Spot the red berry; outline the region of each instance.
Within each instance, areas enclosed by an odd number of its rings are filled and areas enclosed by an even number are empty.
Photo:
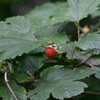
[[[50,58],[54,57],[56,54],[56,50],[55,49],[51,47],[47,47],[45,51],[45,55]]]

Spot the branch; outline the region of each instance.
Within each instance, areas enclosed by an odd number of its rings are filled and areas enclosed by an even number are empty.
[[[21,83],[19,83],[17,79],[13,77],[10,73],[7,74],[19,85],[21,85]]]
[[[57,60],[47,59],[46,58],[45,63],[57,63],[58,61]]]
[[[81,61],[77,66],[78,67],[82,65],[84,63],[88,61],[93,54],[90,54],[89,57],[86,58]]]
[[[97,95],[100,95],[100,92],[97,92],[87,91],[82,92],[85,94]]]
[[[13,91],[10,86],[8,82],[9,80],[7,78],[7,74],[9,73],[5,72],[4,77],[5,82],[8,88],[15,99],[15,100],[19,100],[18,99]]]

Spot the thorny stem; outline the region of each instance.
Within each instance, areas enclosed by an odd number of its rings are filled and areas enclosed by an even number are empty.
[[[15,100],[19,100],[18,99],[13,91],[10,86],[8,82],[9,80],[7,78],[7,74],[9,73],[5,72],[4,77],[5,82],[8,88],[15,99]]]

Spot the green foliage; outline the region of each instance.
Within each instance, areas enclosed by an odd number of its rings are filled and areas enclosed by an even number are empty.
[[[58,7],[61,6],[61,2],[59,3],[55,3],[57,4],[51,3],[47,3],[40,7],[37,7],[31,11],[26,15],[27,18],[27,16],[33,21],[35,20],[32,18],[36,18],[42,21],[42,20],[46,20],[45,19],[49,17],[47,16],[50,16],[53,10],[54,10]],[[62,3],[63,3],[63,2],[62,1]],[[65,3],[65,2],[64,1],[64,3]]]
[[[0,45],[1,43],[0,48],[1,48],[0,51],[1,52],[0,55],[1,53],[0,60],[1,61],[5,59],[12,58],[13,58],[17,56],[19,56],[23,54],[24,53],[26,53],[36,48],[41,44],[39,43],[38,42],[36,38],[35,38],[33,34],[23,34],[16,32],[13,32],[9,33],[5,35],[3,35],[0,39]]]
[[[91,68],[96,71],[98,72],[95,74],[95,77],[99,79],[100,79],[100,68],[96,68],[98,67],[94,68],[96,67]]]
[[[16,85],[16,83],[12,81],[9,82],[9,83],[11,87],[13,90],[14,92],[15,90],[15,93],[19,100],[27,100],[26,91],[23,87]],[[1,85],[0,88],[0,97],[3,97],[3,100],[11,100],[9,99],[14,100],[15,100],[8,88],[5,83],[1,83],[3,84],[0,84]]]
[[[80,37],[78,42],[76,43],[76,47],[77,46],[82,49],[84,50],[91,49],[100,49],[100,43],[99,45],[100,39],[100,35],[98,34],[99,32],[100,31],[93,33],[92,34],[88,34],[85,36]]]
[[[87,17],[90,13],[91,16],[95,10],[97,13],[99,4],[100,4],[100,0],[67,0],[67,2],[48,3],[34,9],[24,16],[19,16],[8,18],[4,21],[0,21],[0,96],[0,100],[57,100],[63,100],[66,98],[70,100],[74,99],[77,100],[82,100],[78,99],[90,90],[89,94],[99,94],[100,90],[98,87],[99,85],[94,82],[99,82],[100,78],[100,68],[97,67],[100,66],[100,33],[99,35],[100,30],[96,24],[93,28],[89,27],[90,31],[88,32],[84,32],[84,28],[81,26],[80,21]],[[52,58],[48,58],[44,52],[47,46],[53,47],[56,51],[56,55]],[[70,22],[76,25],[77,30],[77,34],[74,31],[73,34],[67,33],[67,30],[74,30],[71,26],[70,29],[66,28],[66,25],[69,25]],[[75,36],[74,33],[78,37],[72,41],[71,36]],[[13,91],[9,90],[9,86]],[[93,86],[93,89],[89,88]],[[88,24],[88,23],[84,25],[86,26]],[[14,93],[15,95],[17,97],[14,97]],[[4,74],[7,73],[7,76]],[[98,81],[92,81],[97,80]]]
[[[92,18],[99,17],[100,15],[100,11],[99,10],[92,13],[91,14]]]
[[[30,55],[32,56],[27,56],[24,58],[23,59],[23,60],[18,61],[21,63],[17,66],[20,66],[18,68],[18,72],[27,72],[27,70],[33,73],[40,69],[44,64],[44,62],[45,58],[43,54],[37,53],[39,54]]]
[[[41,44],[37,42],[39,41],[35,38],[34,34],[33,34],[30,32],[31,30],[30,31],[31,27],[30,28],[31,24],[29,20],[24,18],[25,17],[18,17],[20,16],[17,17],[9,18],[5,21],[7,22],[1,22],[0,25],[3,25],[0,27],[2,31],[1,30],[0,39],[0,49],[1,47],[0,52],[1,56],[0,57],[0,61],[5,60],[3,59],[13,58],[19,55],[23,55],[21,54],[26,53],[36,48]],[[32,34],[29,34],[30,33]]]
[[[90,0],[89,2],[86,0],[82,1],[84,0],[68,0],[69,6],[70,6],[69,11],[70,18],[71,16],[73,21],[78,21],[85,17],[92,12],[93,12],[98,9],[97,7],[100,2],[99,0]]]
[[[31,20],[33,25],[33,29],[31,30],[36,30],[46,26],[48,25],[55,24],[55,22],[49,22],[51,23],[45,21],[47,20],[49,16],[51,16],[53,10],[57,9],[57,8],[62,6],[60,5],[66,3],[64,2],[60,3],[62,2],[59,3],[59,2],[55,4],[51,3],[44,4],[43,6],[39,7],[37,7],[27,14],[26,17],[30,19]]]
[[[76,95],[81,93],[82,91],[83,93],[83,88],[87,87],[87,85],[86,84],[81,82],[75,81],[76,80],[83,78],[90,75],[94,73],[95,72],[87,68],[80,68],[72,70],[64,69],[59,69],[64,66],[53,66],[55,67],[51,67],[47,69],[42,72],[39,80],[34,84],[38,86],[35,90],[33,90],[28,93],[30,98],[32,99],[30,100],[47,100],[49,98],[50,92],[55,98],[60,99],[69,98]]]
[[[8,34],[9,30],[11,32],[15,31],[13,32],[26,33],[27,33],[31,30],[32,26],[30,20],[25,18],[24,16],[21,17],[19,16],[11,18],[7,18],[5,22],[1,21],[0,24],[0,28],[2,31],[1,32],[4,30],[4,32],[7,32]],[[2,32],[1,34],[0,32],[0,36],[2,36]],[[6,34],[7,33],[5,33],[5,34]],[[3,35],[4,35],[4,34],[3,33]]]
[[[54,43],[59,44],[57,43],[61,44],[59,45],[64,44],[69,41],[69,40],[66,35],[67,34],[62,33],[56,34],[52,33],[44,34],[46,33],[42,34],[38,34],[38,36],[36,32],[36,35],[35,35],[37,39],[39,39],[42,43],[46,43],[48,41],[52,41]]]
[[[19,81],[18,82],[22,83],[27,82],[33,79],[34,78],[30,77],[24,73],[16,73],[14,77],[17,77],[15,78]]]

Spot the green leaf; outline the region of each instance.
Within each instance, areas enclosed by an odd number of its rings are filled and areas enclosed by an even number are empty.
[[[58,3],[47,3],[41,6],[37,7],[28,13],[26,14],[26,18],[27,17],[32,21],[35,21],[34,18],[39,19],[42,21],[49,17],[54,9],[55,9],[60,5],[61,5],[61,1],[59,5]],[[63,2],[62,1],[62,3],[63,3]],[[33,23],[34,23],[35,22],[33,22]]]
[[[40,78],[37,82],[33,83],[37,86],[37,88],[28,92],[28,97],[30,97],[30,100],[47,100],[49,98],[50,94],[52,94],[54,98],[60,99],[69,98],[73,96],[75,96],[83,92],[85,87],[87,87],[87,85],[85,83],[76,81],[77,80],[84,78],[91,75],[95,73],[95,71],[94,71],[89,68],[76,68],[72,70],[64,69],[63,66],[53,66],[55,67],[50,67],[46,69],[41,73]]]
[[[62,22],[71,20],[71,19],[68,13],[69,12],[68,9],[69,7],[67,2],[64,4],[63,4],[58,8],[53,11],[52,12],[51,16],[46,20],[43,22],[46,24],[54,24],[61,23]]]
[[[69,59],[75,59],[79,60],[77,59],[83,60],[88,56],[84,55],[80,52],[75,49],[75,42],[70,43],[61,45],[61,49],[58,50],[62,53],[66,53],[66,57]]]
[[[7,18],[5,22],[1,21],[3,22],[0,22],[0,30],[2,30],[6,32],[7,30],[7,32],[12,31],[18,32],[21,33],[26,33],[30,31],[32,27],[32,25],[29,19],[27,19],[23,16],[19,16],[15,17]],[[3,31],[0,31],[0,35],[1,33]],[[5,34],[5,33],[4,32],[4,34]]]
[[[22,16],[18,16],[16,17],[9,18],[4,22],[0,22],[0,55],[1,53],[0,57],[0,61],[11,58],[16,58],[14,57],[19,56],[23,54],[23,53],[27,53],[31,51],[32,50],[33,50],[38,47],[41,43],[40,44],[36,38],[35,38],[34,34],[30,32],[31,30],[31,26],[32,26],[30,21],[24,17]]]
[[[69,42],[69,40],[66,34],[62,33],[55,34],[51,33],[47,34],[46,33],[44,34],[45,33],[41,33],[39,34],[35,34],[36,38],[43,43],[48,43],[46,42],[51,41],[57,44],[65,44],[68,40]]]
[[[23,53],[27,53],[32,50],[33,50],[39,46],[41,44],[39,43],[38,43],[36,38],[35,38],[33,34],[21,34],[16,32],[12,32],[8,34],[7,34],[4,36],[0,38],[0,49],[1,53],[0,60],[1,61],[5,59],[14,58],[14,57],[22,55]]]
[[[96,34],[100,32],[98,31],[97,31],[97,32],[85,35],[80,37],[78,41],[77,43],[76,41],[76,46],[77,46],[82,49],[84,50],[91,49],[100,49],[100,34]]]
[[[44,4],[44,5],[40,7],[36,7],[36,8],[26,15],[28,19],[29,18],[32,21],[33,25],[33,29],[31,30],[36,31],[38,29],[40,29],[44,27],[46,27],[50,25],[53,25],[64,22],[65,21],[78,21],[86,17],[87,17],[87,15],[97,10],[98,9],[97,5],[98,6],[100,2],[99,0],[88,0],[90,1],[84,0],[85,1],[81,0],[68,0],[68,2],[64,2],[60,4],[61,3],[57,4],[50,3]],[[42,12],[44,13],[41,13]]]
[[[100,0],[88,0],[90,1],[86,0],[68,0],[68,3],[70,7],[69,8],[69,12],[70,18],[71,16],[73,21],[78,21],[84,18],[84,17],[88,17],[86,16],[92,12],[96,11],[98,8],[97,6],[100,4]]]
[[[40,69],[44,64],[44,60],[45,58],[43,54],[39,53],[38,54],[34,54],[30,56],[26,56],[23,60],[22,58],[22,61],[19,61],[20,63],[18,67],[18,72],[22,72],[31,71],[29,72],[33,73]]]
[[[37,34],[39,31],[41,33],[42,32],[47,34],[52,33],[59,33],[63,32],[66,27],[66,26],[68,22],[64,22],[62,23],[50,26],[48,26],[41,28],[38,32],[37,30]]]
[[[69,98],[73,96],[75,96],[83,92],[84,91],[83,87],[84,88],[88,86],[84,83],[82,82],[69,82],[66,80],[62,79],[59,79],[51,81],[48,82],[43,85],[42,85],[34,90],[29,92],[29,94],[30,100],[35,100],[33,99],[38,100],[47,100],[49,97],[50,93],[52,93],[53,97],[57,99],[60,99]]]
[[[63,4],[63,5],[56,9],[57,10],[52,11],[52,13],[48,20],[45,20],[44,23],[53,23],[51,24],[60,23],[66,21],[75,21],[73,22],[77,21],[77,22],[84,18],[88,16],[88,14],[89,14],[97,10],[99,8],[97,7],[100,3],[100,1],[98,0],[88,0],[90,1],[84,0],[68,0],[68,3]]]
[[[97,54],[96,55],[100,54],[100,49],[94,49],[93,52],[93,54]]]
[[[74,80],[78,80],[86,77],[94,73],[94,71],[93,71],[89,68],[75,68],[72,70],[64,69],[63,66],[60,66],[56,65],[56,66],[50,68],[45,70],[45,71],[46,72],[41,72],[44,73],[40,76],[43,76],[39,79],[41,80],[42,78],[42,81],[45,80],[44,74],[47,73],[49,69],[51,72],[48,73],[48,75],[45,75],[48,80],[50,80],[54,78],[57,79],[61,79],[61,78],[73,81]],[[52,68],[53,70],[54,71],[51,70]],[[60,68],[62,67],[62,69]],[[46,71],[47,70],[47,72]]]
[[[47,37],[49,38],[44,38],[45,34],[44,36],[41,35],[42,38],[41,39],[39,38],[36,39],[36,38],[33,33],[29,32],[31,31],[31,24],[29,20],[22,16],[16,16],[18,17],[13,17],[8,19],[4,22],[1,22],[0,25],[3,25],[0,28],[1,32],[0,30],[0,61],[11,58],[16,58],[14,57],[19,56],[23,54],[23,53],[27,53],[36,48],[41,44],[41,41],[39,40],[44,40],[42,41],[43,43],[49,41],[47,40],[52,40],[57,43],[60,42],[61,42],[61,43],[66,41],[69,39],[66,37],[63,37],[66,35],[57,35],[55,36],[56,35],[51,35],[48,37],[47,31],[46,33],[46,37]],[[26,24],[28,26],[29,23],[29,27],[26,28]],[[56,36],[59,38],[55,40]],[[22,24],[22,21],[26,21],[24,22]],[[51,30],[53,31],[54,30],[55,32],[55,29]],[[19,28],[19,24],[21,25]],[[59,27],[61,26],[56,26]],[[61,38],[59,37],[61,36]],[[62,39],[64,38],[64,40]],[[59,40],[61,39],[61,41]],[[25,34],[22,34],[23,33]]]
[[[96,67],[92,67],[92,70],[96,71],[95,77],[99,79],[100,79],[100,68]]]
[[[14,76],[17,80],[17,81],[21,83],[28,82],[33,79],[33,78],[24,73],[16,73],[18,74],[14,74]]]
[[[31,51],[30,53],[38,53],[42,52],[43,53],[45,49],[46,48],[44,48],[40,46],[40,47],[37,48]]]
[[[90,14],[92,17],[92,18],[99,17],[100,15],[100,10],[96,11]]]
[[[33,31],[38,29],[42,29],[41,28],[46,26],[46,27],[53,24],[52,22],[48,23],[50,22],[46,23],[45,24],[45,19],[46,21],[49,17],[50,16],[51,16],[52,11],[56,9],[61,6],[61,5],[65,3],[66,2],[59,2],[61,3],[58,2],[56,3],[47,3],[41,6],[37,7],[27,14],[26,17],[30,19],[33,24]]]
[[[76,48],[71,47],[73,46],[67,45],[65,46],[66,50],[67,53],[66,56],[67,57],[70,59],[81,59],[79,60],[84,59],[86,59],[84,58],[88,56],[84,55],[76,50],[74,49]]]
[[[19,100],[27,100],[26,91],[23,87],[16,85],[17,84],[13,81],[10,81],[9,83],[13,91]],[[6,85],[5,84],[4,82],[1,86],[0,84],[0,97],[4,98],[2,99],[5,100],[15,100],[13,96]]]

